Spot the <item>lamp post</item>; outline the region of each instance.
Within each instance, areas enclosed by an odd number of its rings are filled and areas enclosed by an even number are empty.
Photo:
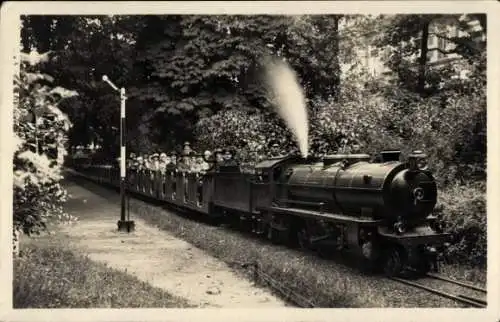
[[[120,98],[121,102],[120,111],[120,185],[121,207],[121,212],[120,219],[117,224],[119,231],[125,231],[130,232],[135,229],[135,222],[130,220],[130,216],[129,213],[126,219],[125,212],[125,206],[126,184],[126,134],[125,119],[126,121],[125,105],[126,97],[125,92],[125,88],[118,89],[118,87],[113,84],[106,75],[103,75],[102,80],[110,85],[115,91],[120,92]]]

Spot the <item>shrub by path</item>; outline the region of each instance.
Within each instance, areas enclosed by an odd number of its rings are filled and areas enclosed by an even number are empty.
[[[176,295],[187,299],[195,305],[202,307],[285,307],[284,302],[262,289],[254,286],[249,282],[233,273],[229,267],[188,243],[176,238],[164,231],[149,226],[142,220],[132,214],[136,224],[136,231],[129,234],[116,232],[116,223],[120,213],[120,205],[111,202],[69,181],[66,186],[70,195],[66,208],[69,213],[80,218],[80,223],[60,227],[61,232],[67,235],[69,243],[94,260],[106,263],[110,267],[125,270],[140,279]]]

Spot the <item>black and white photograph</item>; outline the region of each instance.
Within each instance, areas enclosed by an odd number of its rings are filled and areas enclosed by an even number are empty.
[[[255,12],[249,2],[143,2],[34,2],[10,2],[2,8],[2,43],[13,69],[2,86],[2,185],[7,187],[2,195],[3,239],[2,267],[8,288],[2,293],[9,321],[34,309],[46,319],[58,319],[58,309],[90,309],[66,318],[89,322],[98,309],[219,309],[191,318],[221,320],[223,309],[262,309],[284,313],[291,309],[380,309],[416,309],[397,318],[414,321],[423,309],[451,309],[456,318],[478,315],[485,321],[498,321],[498,281],[490,279],[498,269],[498,221],[496,217],[498,163],[494,157],[500,147],[492,138],[498,124],[497,103],[487,95],[492,82],[490,68],[499,55],[492,51],[487,29],[494,30],[497,7],[471,1],[420,2],[362,1],[317,2],[327,9],[314,10],[315,2],[255,1]],[[293,320],[295,315],[266,315],[233,311],[238,320]],[[138,310],[122,319],[147,319]],[[152,314],[151,319],[178,319]],[[323,317],[332,320],[336,311]]]

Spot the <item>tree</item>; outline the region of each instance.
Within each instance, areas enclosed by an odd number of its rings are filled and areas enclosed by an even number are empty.
[[[448,68],[430,68],[428,63],[429,59],[428,43],[431,35],[440,41],[446,41],[452,44],[451,49],[445,50],[438,48],[436,49],[444,55],[457,54],[472,63],[477,61],[478,55],[485,52],[485,42],[477,38],[477,33],[481,34],[486,31],[485,27],[478,31],[472,31],[469,22],[474,19],[478,20],[481,26],[485,26],[486,18],[481,15],[459,15],[455,14],[443,15],[425,15],[403,15],[381,16],[379,19],[382,29],[376,38],[374,44],[380,48],[389,48],[390,53],[389,58],[386,62],[390,69],[397,73],[399,82],[406,89],[425,95],[432,95],[438,93],[442,88],[443,82],[447,83],[455,72],[450,64],[444,65]],[[447,31],[450,24],[454,24],[463,35],[450,36]]]
[[[143,121],[149,125],[151,135],[165,139],[175,137],[179,140],[193,139],[191,125],[201,118],[209,117],[223,110],[235,109],[242,110],[269,110],[271,106],[267,99],[261,76],[266,56],[284,57],[297,71],[308,96],[331,96],[337,91],[339,77],[336,41],[339,17],[333,16],[314,17],[260,16],[170,16],[166,17],[148,17],[143,30],[138,36],[136,62],[137,88],[132,97],[148,107],[144,110]]]
[[[63,86],[77,89],[80,94],[77,98],[64,102],[60,108],[70,116],[75,125],[69,134],[72,141],[76,144],[88,144],[92,138],[102,140],[101,145],[111,154],[118,145],[119,96],[100,80],[103,74],[107,74],[115,83],[126,86],[129,82],[132,61],[131,57],[136,29],[140,28],[142,18],[135,16],[23,16],[22,41],[25,52],[33,48],[50,51],[51,61],[43,67],[43,71],[50,71],[55,80]],[[136,125],[129,121],[130,129],[137,129]],[[133,115],[133,111],[128,111]],[[118,126],[109,126],[113,124]]]

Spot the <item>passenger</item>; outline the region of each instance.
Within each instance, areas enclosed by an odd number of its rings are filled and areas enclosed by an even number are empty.
[[[224,151],[223,158],[223,165],[226,166],[238,166],[238,163],[236,159],[235,160],[235,155],[234,151],[230,150],[231,149],[227,149]]]
[[[209,171],[213,166],[215,162],[215,155],[214,155],[208,150],[206,150],[203,155],[202,159],[204,163],[204,168],[206,168],[206,171]]]
[[[190,151],[188,155],[186,155],[183,157],[186,169],[186,172],[191,173],[195,172],[196,166],[195,161],[193,156],[194,154],[194,152]]]
[[[185,142],[184,145],[182,154],[185,156],[190,155],[193,151],[191,147],[190,148],[190,144],[189,142]]]
[[[139,156],[138,158],[137,156],[137,161],[138,165],[137,167],[138,171],[144,171],[145,169],[145,165],[144,161],[143,156]]]
[[[177,169],[181,172],[187,172],[189,171],[188,166],[187,157],[185,156],[183,156],[178,160],[177,165]]]
[[[270,150],[271,158],[280,158],[285,156],[285,154],[281,152],[280,146],[277,140],[272,141],[272,142]]]
[[[170,163],[174,166],[178,165],[177,164],[177,156],[175,152],[172,152],[170,158]]]
[[[135,168],[134,166],[136,157],[135,153],[130,153],[129,158],[127,160],[127,168],[131,169],[132,170],[136,169]]]
[[[351,151],[352,154],[357,154],[361,153],[361,147],[359,143],[355,142],[352,146]]]
[[[204,173],[207,171],[208,167],[208,163],[205,162],[203,158],[204,157],[199,156],[195,158],[194,159],[194,163],[195,167],[194,172],[199,173]]]
[[[154,153],[151,157],[152,161],[151,168],[153,171],[159,171],[160,169],[160,162],[158,153]]]
[[[140,157],[135,157],[133,161],[133,167],[135,171],[138,171],[139,169],[139,163],[138,158]]]
[[[149,162],[148,158],[149,158],[148,154],[143,154],[142,157],[142,161],[143,169],[141,170],[145,171],[148,170],[150,165],[149,166]]]
[[[216,163],[220,164],[224,162],[224,154],[223,150],[219,149],[216,149],[214,153],[215,155],[215,159]]]
[[[199,157],[195,156],[192,156],[191,159],[191,165],[192,171],[193,173],[197,173],[201,171],[201,163],[199,161]]]
[[[212,160],[212,153],[210,151],[206,150],[203,155],[203,160],[206,162],[205,160],[210,161]]]
[[[212,170],[215,166],[216,165],[216,161],[217,155],[214,153],[213,155],[210,151],[207,150],[203,153],[203,157],[200,157],[199,161],[201,165],[201,171],[205,172],[205,173]]]
[[[154,170],[154,154],[150,154],[148,158],[149,168],[150,170]]]
[[[143,154],[142,157],[143,170],[145,170],[149,169],[149,163],[148,156],[149,158],[148,154]]]
[[[176,167],[176,162],[174,160],[170,159],[170,163],[169,161],[166,165],[166,170],[170,171],[175,170],[177,166]],[[175,157],[174,155],[173,157]]]
[[[159,170],[163,172],[167,171],[166,170],[167,165],[169,162],[168,158],[166,154],[162,152],[160,155],[159,160]]]
[[[196,157],[192,156],[190,156],[190,166],[189,164],[190,172],[192,173],[196,173],[200,171],[198,161]]]

